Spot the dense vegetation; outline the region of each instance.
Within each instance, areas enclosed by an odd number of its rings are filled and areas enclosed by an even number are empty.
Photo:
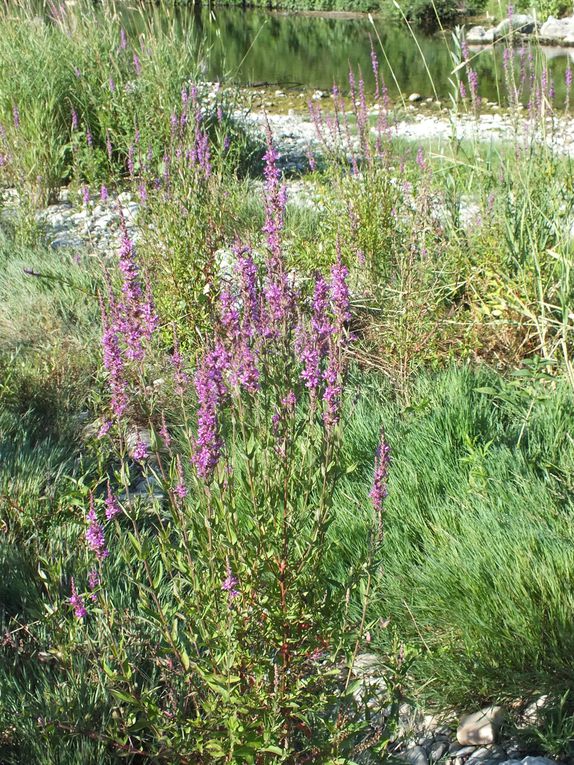
[[[0,70],[23,73],[0,80],[0,156],[3,188],[16,190],[19,205],[4,195],[0,239],[0,762],[40,765],[155,761],[173,763],[343,763],[384,758],[395,729],[397,704],[410,697],[439,712],[503,700],[516,709],[546,693],[551,699],[530,746],[555,756],[571,757],[573,526],[573,369],[572,170],[545,118],[554,106],[552,82],[536,69],[536,56],[507,57],[503,83],[515,128],[512,144],[480,144],[476,73],[464,45],[453,49],[452,113],[476,118],[477,139],[420,147],[396,140],[394,110],[373,55],[373,105],[358,74],[323,108],[311,106],[319,141],[304,178],[314,201],[308,206],[290,197],[271,135],[253,136],[236,116],[233,88],[211,88],[194,76],[197,44],[164,8],[142,12],[142,36],[126,34],[112,4],[48,8],[43,19],[24,1],[0,11]],[[49,248],[35,212],[65,186],[85,213],[127,188],[140,205],[136,238],[122,220],[115,252]],[[353,662],[364,651],[377,653],[386,686],[381,698],[357,696]]]

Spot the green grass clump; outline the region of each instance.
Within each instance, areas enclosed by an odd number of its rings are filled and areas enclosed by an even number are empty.
[[[567,385],[539,380],[530,388],[488,370],[461,368],[430,377],[422,374],[414,383],[409,407],[401,408],[384,402],[376,386],[361,395],[351,422],[350,458],[364,472],[362,481],[353,475],[338,497],[339,517],[334,531],[345,555],[361,542],[361,527],[352,508],[358,494],[367,502],[369,461],[378,436],[378,426],[384,425],[393,458],[389,480],[384,561],[377,615],[390,619],[395,631],[416,651],[413,691],[438,708],[471,706],[503,699],[514,700],[544,693],[565,693],[574,680],[569,659],[574,646],[571,618],[574,570],[572,480],[574,461],[572,445],[572,391]]]

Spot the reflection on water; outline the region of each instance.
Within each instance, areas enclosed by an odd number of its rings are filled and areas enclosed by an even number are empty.
[[[435,95],[444,100],[453,89],[449,83],[452,67],[450,33],[429,36],[418,33],[416,42],[407,28],[378,17],[374,22],[383,49],[367,16],[345,17],[278,13],[230,8],[212,10],[181,11],[181,23],[193,25],[198,39],[207,40],[203,74],[209,79],[233,78],[240,83],[271,83],[283,89],[291,85],[329,90],[335,82],[345,84],[350,66],[364,73],[367,89],[375,87],[371,66],[371,43],[372,39],[391,96],[396,96],[398,88],[405,94],[417,92],[426,97]],[[479,76],[479,93],[485,99],[506,103],[504,81],[503,46],[482,50],[472,62]],[[556,103],[561,106],[565,98],[564,76],[568,60],[574,53],[565,49],[541,48],[532,54],[539,72],[546,66],[554,85]],[[513,53],[517,84],[523,78],[524,86],[528,86],[528,52],[515,47]]]

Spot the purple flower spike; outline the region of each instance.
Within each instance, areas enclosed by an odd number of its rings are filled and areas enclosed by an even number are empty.
[[[197,419],[198,425],[197,436],[195,442],[195,450],[192,460],[200,477],[209,481],[220,459],[223,443],[219,433],[218,409],[225,391],[223,379],[223,372],[227,370],[229,363],[228,355],[222,346],[218,345],[214,350],[206,354],[195,376],[195,385],[199,405]]]
[[[143,462],[149,458],[149,450],[147,444],[139,437],[133,451],[133,459],[138,462]]]
[[[179,454],[176,459],[177,479],[177,483],[174,487],[173,491],[175,495],[178,499],[184,499],[187,495],[187,488],[185,482],[185,478],[181,461]]]
[[[75,582],[73,576],[71,579],[71,595],[68,602],[73,607],[76,618],[82,619],[87,616],[87,611],[85,607],[83,598],[77,593]]]
[[[108,480],[107,487],[107,495],[105,501],[105,514],[107,521],[112,519],[122,512],[117,499],[113,494],[111,490],[110,482]]]
[[[390,462],[390,447],[386,442],[384,432],[382,432],[379,445],[376,452],[373,484],[369,495],[374,508],[377,512],[381,512],[384,501],[388,494],[387,487],[387,479]]]
[[[239,596],[240,592],[237,588],[239,584],[237,578],[233,574],[229,563],[228,561],[226,569],[226,577],[221,584],[221,588],[223,591],[228,593],[228,597],[230,601],[235,598]]]
[[[106,547],[105,539],[103,530],[97,518],[94,503],[93,495],[91,492],[89,510],[86,517],[88,523],[88,527],[85,535],[88,546],[96,556],[99,561],[108,556],[109,552]]]
[[[342,262],[340,251],[338,261],[331,267],[331,297],[333,314],[335,321],[335,330],[341,331],[345,323],[349,322],[351,315],[350,311],[349,292],[347,283],[348,269]]]
[[[88,575],[88,586],[91,592],[90,599],[95,602],[97,599],[97,594],[94,592],[100,584],[100,577],[98,572],[96,569],[92,569]]]

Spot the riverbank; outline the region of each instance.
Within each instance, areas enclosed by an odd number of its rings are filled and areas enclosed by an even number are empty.
[[[34,0],[0,7],[0,69],[22,74],[0,82],[0,221],[0,759],[7,765],[134,765],[140,761],[186,765],[379,765],[398,758],[414,765],[572,764],[574,456],[574,293],[572,124],[556,112],[558,99],[548,70],[518,51],[507,53],[496,103],[479,88],[486,56],[463,53],[458,82],[431,85],[428,74],[387,30],[409,87],[403,97],[388,92],[389,80],[358,20],[264,20],[260,63],[242,78],[209,77],[208,28],[201,46],[185,12],[147,4],[118,18],[115,5],[81,0],[38,13]],[[356,45],[365,64],[361,73],[339,60],[340,89],[318,85],[322,70]],[[224,13],[238,68],[253,30],[247,17]],[[448,48],[439,48],[435,71],[453,73]],[[280,66],[295,87],[278,86]]]

